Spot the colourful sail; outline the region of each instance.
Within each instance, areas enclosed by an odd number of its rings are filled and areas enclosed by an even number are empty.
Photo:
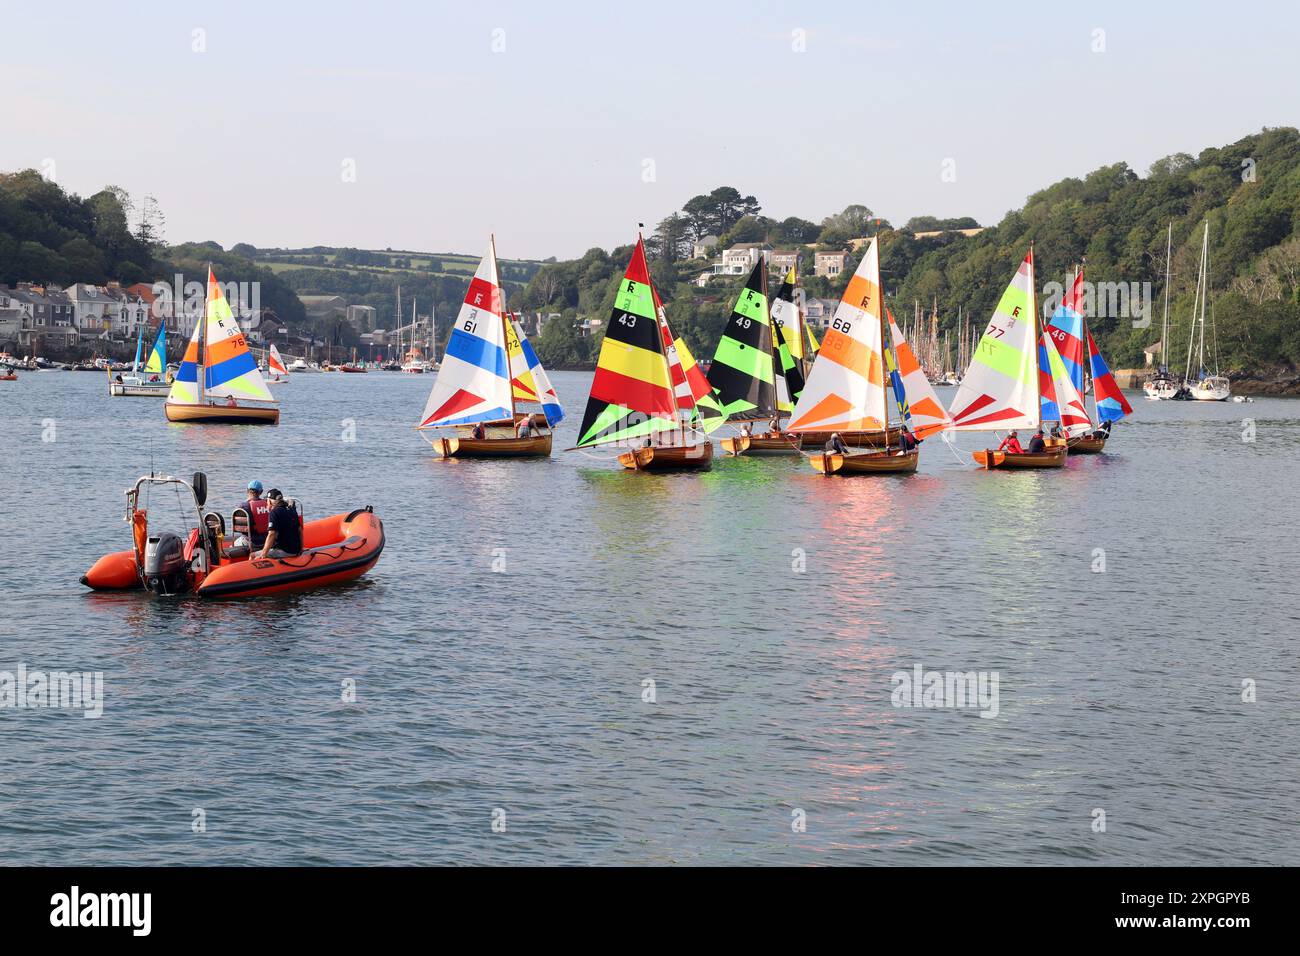
[[[174,404],[195,404],[199,402],[198,367],[202,366],[204,378],[203,398],[231,398],[271,402],[276,401],[268,389],[236,319],[210,267],[209,272],[205,317],[198,322],[167,400]]]
[[[578,447],[614,442],[626,442],[679,428],[678,412],[657,309],[657,296],[649,275],[643,241],[639,239],[618,290],[598,359],[597,366],[583,420],[579,428]]]
[[[950,409],[953,427],[959,430],[1035,429],[1041,421],[1039,406],[1032,248],[1004,293],[962,379]]]
[[[268,362],[268,370],[277,376],[288,377],[288,371],[275,344],[273,343],[269,347]]]
[[[1084,401],[1071,381],[1065,365],[1050,334],[1045,330],[1040,337],[1038,350],[1041,420],[1059,422],[1069,437],[1076,437],[1092,431],[1092,423],[1088,415]]]
[[[765,264],[760,256],[738,296],[731,315],[719,341],[708,375],[715,399],[730,421],[749,421],[771,418],[776,413],[776,397],[772,334],[766,291]]]
[[[503,317],[505,304],[499,281],[494,246],[490,247],[478,266],[449,337],[439,373],[431,391],[418,427],[441,427],[511,419],[513,406],[511,379]]]
[[[1112,422],[1132,413],[1132,408],[1115,381],[1089,330],[1087,336],[1097,417],[1100,422]]]
[[[160,322],[154,341],[143,369],[144,373],[163,375],[166,371],[167,364],[166,353],[166,334],[165,323]]]
[[[880,285],[878,243],[874,237],[868,245],[858,268],[850,279],[792,415],[786,431],[872,430],[885,428],[887,416],[882,335],[882,295]]]
[[[894,388],[900,411],[904,411],[904,420],[919,439],[951,427],[951,419],[940,403],[938,398],[904,335],[890,311],[886,309],[893,349],[891,378],[895,383]]]
[[[727,420],[713,393],[713,389],[704,373],[698,366],[685,341],[679,336],[675,338],[667,320],[666,311],[657,294],[657,290],[653,290],[656,312],[680,421],[689,423],[696,422],[708,433],[719,427]]]
[[[775,297],[770,303],[770,316],[772,321],[774,343],[776,347],[777,387],[777,409],[784,414],[789,414],[801,395],[804,385],[804,338],[802,331],[804,325],[796,299],[797,277],[793,266],[787,273]]]
[[[523,400],[540,403],[548,423],[553,429],[564,417],[563,407],[535,351],[531,345],[518,321],[512,318],[510,325],[511,339],[518,352],[523,368],[522,374],[519,373],[514,350],[510,354],[512,384],[517,401],[525,393]]]

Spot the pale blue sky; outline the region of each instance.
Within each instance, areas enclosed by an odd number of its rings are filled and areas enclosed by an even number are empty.
[[[502,257],[567,257],[629,241],[639,220],[652,225],[696,193],[727,183],[757,196],[769,216],[819,218],[862,201],[897,223],[917,214],[972,215],[989,224],[1049,183],[1124,159],[1141,173],[1160,156],[1227,143],[1259,128],[1300,123],[1300,73],[1293,50],[1300,23],[1295,3],[1141,5],[1137,3],[676,3],[311,3],[293,11],[271,2],[77,4],[0,1],[0,171],[53,162],[58,182],[84,196],[109,183],[159,197],[170,240],[248,241],[260,246],[325,244],[477,252],[494,229]],[[356,182],[341,181],[346,159],[356,162]],[[1105,30],[1105,52],[1093,53],[1094,29]],[[955,160],[956,182],[940,178],[947,158]],[[193,52],[195,29],[205,30],[206,52]],[[806,31],[806,52],[792,50],[795,30]],[[644,161],[654,161],[654,182],[643,181]]]

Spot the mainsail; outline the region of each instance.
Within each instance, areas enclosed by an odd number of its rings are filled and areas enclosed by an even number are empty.
[[[621,281],[607,327],[576,446],[582,447],[605,443],[627,441],[679,429],[678,411],[657,308],[658,300],[649,275],[643,240],[639,237],[624,277]]]
[[[517,319],[511,318],[508,344],[512,384],[515,399],[541,404],[549,426],[553,428],[564,418],[563,408],[536,353]]]
[[[777,381],[777,397],[778,411],[788,415],[801,395],[805,382],[805,350],[803,338],[804,323],[796,298],[797,277],[795,267],[790,267],[775,297],[770,304],[770,315],[772,322],[778,376]]]
[[[1034,429],[1041,423],[1038,387],[1033,253],[1031,248],[1003,295],[962,379],[950,409],[954,428],[959,430]]]
[[[772,330],[768,313],[765,263],[760,255],[736,301],[731,316],[718,343],[708,376],[716,401],[729,421],[749,421],[771,418],[777,411]]]
[[[1092,431],[1092,423],[1088,415],[1084,401],[1070,379],[1062,359],[1050,334],[1045,330],[1040,337],[1038,350],[1041,421],[1055,421],[1060,423],[1069,437],[1076,437]]]
[[[1074,388],[1081,395],[1087,395],[1087,373],[1091,375],[1099,421],[1114,421],[1132,413],[1132,409],[1115,382],[1104,359],[1097,348],[1084,317],[1085,286],[1084,281],[1084,270],[1080,269],[1076,275],[1070,291],[1053,314],[1047,331],[1053,342]]]
[[[144,374],[165,374],[167,365],[166,354],[166,333],[165,322],[160,321],[156,335],[143,369]]]
[[[1132,413],[1132,408],[1115,381],[1106,363],[1097,346],[1090,330],[1087,330],[1087,339],[1097,417],[1100,422],[1112,422]]]
[[[448,340],[441,367],[424,409],[418,428],[450,426],[513,419],[513,399],[504,323],[504,296],[500,286],[494,244],[490,244],[478,266]]]
[[[213,273],[209,267],[206,316],[198,321],[167,399],[170,404],[198,404],[201,398],[234,398],[270,402],[276,401],[266,385],[241,330]],[[203,389],[199,388],[199,368],[203,368]]]
[[[933,389],[909,344],[891,312],[886,308],[893,349],[891,376],[897,401],[904,419],[916,436],[921,439],[950,427],[952,423],[947,413],[942,407]]]
[[[883,302],[880,285],[878,241],[872,238],[858,267],[847,286],[792,415],[787,431],[874,430],[886,428],[887,418],[882,333]]]
[[[268,370],[277,376],[288,376],[288,371],[275,344],[271,343],[268,356]]]

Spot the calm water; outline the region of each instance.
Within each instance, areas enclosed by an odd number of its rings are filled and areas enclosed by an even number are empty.
[[[623,472],[609,460],[570,451],[590,375],[553,376],[570,412],[550,461],[436,462],[411,427],[432,379],[391,374],[298,376],[285,388],[279,428],[167,425],[159,400],[109,399],[100,374],[43,372],[0,384],[2,472],[0,668],[101,670],[106,677],[104,717],[92,721],[67,711],[0,709],[0,859],[7,863],[622,863],[677,864],[1300,863],[1296,808],[1298,524],[1293,494],[1300,461],[1300,404],[1282,399],[1222,405],[1134,402],[1105,456],[1072,459],[1064,472],[982,473],[932,439],[915,477],[823,479],[797,459],[718,460],[708,475],[650,476]],[[152,463],[162,473],[208,472],[212,502],[228,513],[252,476],[302,498],[309,519],[372,504],[387,526],[387,547],[377,567],[358,584],[305,595],[221,603],[89,594],[76,580],[100,553],[130,546],[122,491]],[[999,672],[999,713],[892,707],[890,675],[915,667]],[[1257,681],[1257,703],[1242,703],[1244,678]],[[206,833],[191,832],[194,809],[206,811]],[[356,680],[356,703],[340,700],[345,679]],[[1256,420],[1256,441],[1242,442],[1245,417]],[[177,510],[155,500],[156,525]],[[506,832],[491,829],[495,809],[505,810]],[[1093,833],[1095,808],[1105,810],[1106,831]]]

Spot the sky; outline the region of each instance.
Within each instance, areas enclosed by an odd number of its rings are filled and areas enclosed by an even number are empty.
[[[60,3],[0,2],[0,171],[38,167],[72,192],[88,196],[109,183],[159,199],[169,240],[293,247],[319,245],[478,253],[493,232],[502,258],[567,258],[626,243],[697,194],[725,184],[757,197],[765,215],[820,220],[853,202],[899,224],[916,215],[969,216],[992,225],[1037,189],[1121,160],[1142,174],[1158,157],[1227,144],[1266,126],[1300,125],[1300,72],[1293,50],[1300,12],[1296,3],[1207,4],[1063,3],[686,2],[422,3]]]

